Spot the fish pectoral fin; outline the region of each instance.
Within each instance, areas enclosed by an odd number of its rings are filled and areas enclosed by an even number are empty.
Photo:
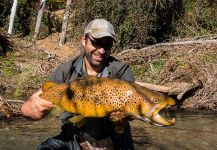
[[[80,127],[84,125],[86,121],[87,120],[83,117],[85,116],[79,115],[75,116],[72,117],[67,119],[67,121],[68,121],[74,124],[75,126]]]
[[[51,118],[55,117],[59,117],[61,113],[65,112],[64,111],[61,107],[55,106],[52,108],[51,109],[49,113],[49,117],[53,117]]]
[[[84,117],[81,115],[78,115],[68,118],[68,121],[72,123],[75,123],[81,121]]]
[[[115,122],[120,121],[130,115],[126,113],[121,111],[115,111],[111,113],[110,112],[109,119],[109,120]]]

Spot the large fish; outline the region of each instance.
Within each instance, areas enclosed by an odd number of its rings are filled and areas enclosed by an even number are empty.
[[[42,87],[43,93],[39,96],[42,98],[52,102],[55,105],[61,108],[62,110],[76,114],[76,115],[69,120],[72,122],[77,122],[87,117],[102,117],[111,116],[110,119],[112,121],[120,121],[125,118],[129,117],[152,123],[161,126],[169,126],[175,124],[175,118],[170,120],[163,117],[158,113],[165,107],[175,105],[175,100],[160,93],[151,90],[136,84],[117,79],[100,78],[93,76],[87,76],[89,77],[80,78],[68,84],[57,84],[49,81],[44,83]],[[114,112],[122,112],[115,115],[109,115]]]

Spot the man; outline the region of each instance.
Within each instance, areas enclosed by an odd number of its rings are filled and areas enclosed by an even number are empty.
[[[49,80],[58,83],[67,83],[71,82],[76,79],[83,76],[92,75],[100,77],[117,78],[131,82],[134,82],[134,78],[129,66],[120,62],[114,58],[110,56],[112,46],[115,39],[115,34],[113,26],[107,21],[103,19],[95,19],[89,23],[85,29],[84,33],[81,40],[82,45],[84,52],[77,57],[72,59],[65,63],[59,66],[55,72],[50,76]],[[133,146],[129,123],[126,120],[126,128],[123,134],[119,134],[115,132],[113,124],[106,118],[91,118],[86,121],[85,125],[79,128],[66,121],[68,118],[74,115],[65,111],[59,118],[63,119],[64,124],[62,127],[62,132],[58,135],[56,137],[50,138],[39,146],[38,149],[43,150],[51,150],[64,149],[68,150],[81,149],[108,149],[112,147],[113,149],[130,150],[135,148]],[[41,119],[44,115],[46,111],[53,107],[52,103],[40,98],[39,96],[42,92],[41,88],[40,90],[32,95],[22,106],[21,110],[23,115],[30,117],[34,119]]]

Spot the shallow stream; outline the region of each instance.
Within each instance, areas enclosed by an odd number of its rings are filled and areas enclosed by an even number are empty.
[[[175,114],[177,122],[175,126],[169,127],[159,127],[155,126],[139,121],[133,121],[131,122],[133,138],[134,145],[136,150],[201,150],[217,150],[217,113],[187,112],[181,112]],[[13,121],[7,122],[0,121],[0,150],[21,150],[26,149],[31,150],[35,150],[38,144],[39,144],[46,139],[59,133],[61,122],[57,119],[45,119],[38,121],[33,121],[27,120],[23,118],[20,118]]]

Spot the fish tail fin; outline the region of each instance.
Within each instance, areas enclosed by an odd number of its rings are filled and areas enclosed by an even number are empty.
[[[56,86],[56,83],[49,81],[47,81],[43,83],[42,87],[42,91],[46,91],[48,89],[54,86],[55,84]]]

